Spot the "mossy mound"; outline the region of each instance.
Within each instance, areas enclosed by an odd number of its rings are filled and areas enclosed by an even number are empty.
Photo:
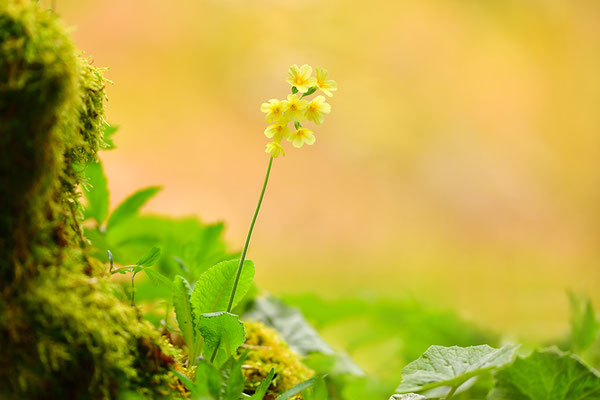
[[[245,321],[246,339],[244,344],[239,350],[240,354],[248,350],[247,357],[244,362],[243,371],[245,378],[245,385],[248,392],[253,393],[264,378],[269,374],[270,370],[274,368],[275,374],[264,400],[273,400],[279,395],[313,376],[314,372],[303,364],[299,355],[292,351],[287,344],[275,330],[259,322]],[[302,398],[297,396],[293,398]]]
[[[103,145],[105,84],[102,71],[90,65],[75,48],[66,29],[51,11],[41,9],[34,0],[0,0],[0,178],[0,350],[0,391],[3,399],[88,399],[117,398],[121,392],[130,391],[152,398],[173,398],[182,392],[180,382],[169,372],[176,362],[177,353],[150,324],[141,320],[136,310],[115,296],[118,286],[108,281],[101,265],[87,255],[88,250],[79,223],[81,208],[78,200],[83,170]]]

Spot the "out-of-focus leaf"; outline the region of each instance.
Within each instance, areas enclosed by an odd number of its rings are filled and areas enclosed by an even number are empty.
[[[425,397],[417,394],[411,393],[407,394],[396,394],[391,396],[389,400],[422,400],[427,398]]]
[[[221,397],[222,384],[220,372],[211,364],[206,360],[203,359],[197,364],[195,382],[197,388],[197,392],[205,396],[210,395],[210,399],[220,399]]]
[[[303,398],[306,400],[328,400],[329,396],[327,386],[324,380],[321,378],[316,380],[311,389],[306,390],[303,394]]]
[[[107,124],[106,124],[104,128],[102,149],[105,150],[111,150],[116,148],[115,143],[114,145],[113,137],[114,133],[118,130],[118,126],[111,126]]]
[[[269,373],[261,382],[256,391],[250,398],[250,400],[263,400],[264,397],[270,385],[275,373],[274,369],[272,368]]]
[[[145,268],[144,270],[153,284],[157,286],[162,287],[172,292],[175,288],[173,282],[159,272],[151,268]]]
[[[244,376],[241,367],[245,358],[243,355],[237,359],[234,357],[230,357],[223,365],[220,370],[223,383],[222,388],[222,400],[237,400],[239,399],[244,388]]]
[[[588,368],[575,356],[563,353],[554,348],[542,351],[537,351],[525,358],[519,358],[511,365],[494,373],[496,384],[488,398],[492,400],[529,400],[550,399],[573,400],[595,400],[600,399],[600,377],[597,372]]]
[[[153,265],[160,257],[161,249],[157,247],[153,247],[148,251],[137,261],[135,265],[142,267],[149,267]]]
[[[84,219],[93,218],[99,226],[102,224],[106,218],[109,208],[109,193],[107,185],[107,181],[101,162],[97,161],[98,162],[90,162],[85,169],[85,176],[88,186],[87,190],[83,190],[83,193],[88,203],[85,209],[84,214]]]
[[[316,331],[306,320],[300,311],[295,307],[288,306],[281,301],[273,297],[264,297],[256,299],[252,307],[244,316],[243,318],[257,320],[262,322],[278,331],[293,350],[303,356],[316,352],[327,354],[335,354],[331,348],[319,335]]]
[[[306,389],[312,386],[319,378],[315,377],[309,379],[298,384],[292,388],[282,394],[278,397],[277,396],[276,400],[287,400]]]
[[[161,187],[156,186],[142,189],[134,193],[128,197],[113,211],[108,220],[106,229],[109,231],[120,224],[137,214],[142,206],[152,197],[158,193],[161,189]]]
[[[600,325],[596,317],[590,300],[586,298],[581,298],[570,292],[569,293],[569,297],[571,309],[571,350],[576,353],[581,353],[590,347],[594,342],[597,336]]]
[[[195,285],[192,295],[191,301],[196,315],[213,312],[226,310],[229,302],[233,287],[239,260],[231,260],[219,263],[212,267],[203,274]],[[251,286],[255,271],[253,261],[246,260],[239,281],[233,304],[233,307],[239,303]]]
[[[216,348],[218,348],[217,354],[216,363],[220,364],[235,354],[237,349],[245,341],[245,332],[243,324],[238,318],[238,316],[225,312],[219,312],[215,313],[207,313],[200,316],[198,323],[198,328],[200,333],[204,339],[203,352],[204,357],[209,358],[211,357]]]
[[[452,387],[458,387],[471,378],[512,362],[517,346],[509,345],[496,349],[486,345],[465,347],[453,346],[452,347],[432,346],[418,359],[405,366],[402,370],[402,381],[396,391],[400,393],[418,392],[443,386]]]

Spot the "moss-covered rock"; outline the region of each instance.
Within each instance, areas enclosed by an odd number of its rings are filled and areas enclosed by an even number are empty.
[[[292,351],[287,344],[275,330],[259,322],[245,321],[246,339],[244,344],[239,350],[240,354],[248,350],[247,357],[244,362],[243,371],[245,378],[245,386],[248,392],[253,393],[264,378],[269,374],[270,370],[274,368],[275,374],[264,400],[271,400],[305,380],[313,376],[314,372],[303,364],[299,355]],[[293,398],[301,398],[297,396]]]
[[[150,324],[141,320],[136,310],[115,296],[116,286],[105,277],[102,266],[86,255],[87,250],[79,223],[79,190],[85,165],[96,158],[96,153],[103,145],[105,81],[100,70],[90,65],[75,48],[66,29],[51,11],[41,9],[34,0],[0,0],[0,350],[0,394],[6,399],[86,399],[117,398],[122,391],[131,391],[152,398],[172,398],[182,391],[180,383],[169,370],[176,364],[177,353]]]

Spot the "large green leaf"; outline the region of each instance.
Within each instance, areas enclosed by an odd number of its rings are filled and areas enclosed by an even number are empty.
[[[589,400],[600,399],[600,377],[597,372],[587,367],[575,356],[560,352],[555,348],[542,351],[537,351],[525,358],[519,358],[511,365],[494,373],[496,384],[488,398],[492,400],[536,400],[540,399],[555,400]]]
[[[142,206],[152,197],[158,193],[161,189],[161,187],[156,186],[142,189],[134,193],[128,197],[113,211],[108,220],[107,225],[107,231],[122,223],[137,214]]]
[[[405,366],[402,370],[402,381],[396,391],[400,393],[418,392],[443,386],[458,387],[471,378],[512,362],[517,346],[509,345],[496,349],[486,345],[465,347],[453,346],[452,347],[432,346],[418,359]]]
[[[174,280],[173,301],[174,308],[178,324],[187,347],[191,363],[195,363],[195,354],[191,354],[195,344],[192,308],[190,300],[191,288],[187,280],[181,276],[177,275]]]
[[[195,285],[191,300],[196,315],[226,310],[232,291],[239,260],[229,260],[217,264],[209,269],[201,275],[199,280]],[[252,261],[247,260],[244,264],[233,303],[233,308],[242,299],[251,286],[255,271]]]
[[[203,349],[203,353],[204,357],[208,358],[212,356],[216,348],[218,348],[216,362],[220,364],[235,354],[239,346],[244,343],[245,337],[245,332],[243,324],[236,315],[225,312],[218,312],[216,313],[207,313],[201,315],[198,323],[198,329],[204,340]]]
[[[101,162],[90,162],[85,170],[85,176],[90,187],[83,191],[83,193],[88,203],[84,213],[85,219],[92,218],[100,225],[104,222],[108,213],[109,205],[109,195],[106,176],[105,176]]]

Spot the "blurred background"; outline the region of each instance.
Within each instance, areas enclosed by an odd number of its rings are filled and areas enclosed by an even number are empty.
[[[363,292],[416,298],[425,303],[451,308],[483,327],[539,341],[568,332],[567,289],[589,294],[596,303],[600,300],[600,165],[600,1],[510,0],[499,2],[423,0],[315,1],[165,0],[54,0],[57,12],[74,28],[75,42],[93,58],[95,66],[109,66],[109,122],[120,127],[115,139],[118,149],[102,154],[111,192],[112,207],[137,188],[160,183],[165,189],[146,206],[146,211],[172,215],[198,215],[207,222],[225,220],[231,248],[242,246],[267,165],[265,123],[259,104],[273,97],[284,98],[290,89],[285,79],[291,63],[326,67],[341,88],[331,100],[332,114],[316,130],[317,144],[297,150],[287,145],[287,156],[276,160],[248,256],[257,264],[257,284],[274,293],[312,292],[331,297]]]

